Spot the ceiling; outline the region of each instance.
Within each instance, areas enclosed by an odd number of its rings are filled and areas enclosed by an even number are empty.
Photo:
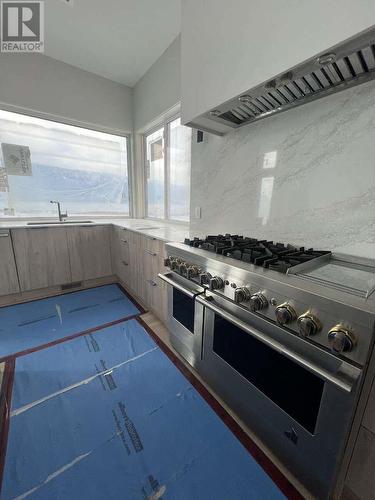
[[[168,47],[180,32],[181,0],[46,0],[45,5],[45,54],[56,59],[129,86],[133,86]]]

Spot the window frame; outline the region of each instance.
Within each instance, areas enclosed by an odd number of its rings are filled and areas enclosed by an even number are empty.
[[[142,156],[143,166],[143,188],[144,204],[143,208],[144,216],[147,219],[157,221],[166,221],[175,224],[188,225],[190,221],[190,213],[188,221],[175,219],[169,217],[170,209],[170,163],[169,159],[170,155],[169,148],[169,140],[168,125],[177,119],[181,118],[181,114],[179,110],[177,113],[167,115],[166,117],[149,128],[142,134],[142,146],[143,152]],[[146,141],[148,136],[160,129],[163,129],[164,153],[163,159],[164,161],[164,215],[162,218],[152,217],[148,215],[148,201],[147,178],[147,145]]]
[[[127,155],[128,181],[129,205],[129,215],[124,215],[117,213],[110,213],[96,214],[93,217],[91,213],[84,214],[80,214],[79,217],[89,217],[100,220],[103,219],[129,219],[134,217],[134,184],[133,159],[133,153],[132,134],[129,132],[124,132],[120,130],[97,126],[97,125],[72,119],[72,120],[59,116],[41,112],[36,112],[31,110],[20,108],[11,105],[7,106],[2,104],[0,110],[19,114],[64,125],[67,125],[75,127],[118,136],[126,139]],[[32,216],[28,217],[8,216],[0,216],[0,221],[8,222],[15,221],[53,221],[57,218],[53,216]],[[68,217],[69,220],[69,212]]]

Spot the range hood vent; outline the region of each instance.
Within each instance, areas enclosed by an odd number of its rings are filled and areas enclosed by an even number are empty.
[[[213,122],[235,128],[242,126],[331,94],[368,81],[375,78],[375,28],[372,28],[326,51],[256,87],[228,101],[221,106],[202,115],[190,126],[201,128],[222,135],[222,131]],[[206,126],[200,127],[200,121]]]

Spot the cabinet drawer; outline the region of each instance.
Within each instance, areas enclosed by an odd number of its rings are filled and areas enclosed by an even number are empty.
[[[151,254],[155,254],[160,257],[164,257],[165,253],[165,245],[163,241],[153,238],[146,238],[145,251]]]
[[[121,228],[116,228],[116,237],[118,238],[118,242],[124,244],[128,244],[132,242],[132,239],[131,234],[128,230]]]
[[[166,321],[167,315],[167,285],[161,280],[157,276],[147,280],[146,281],[146,301],[148,306],[162,321]]]
[[[140,238],[141,235],[133,231],[129,230],[125,228],[120,228],[120,238],[123,242],[125,241],[129,243],[130,244],[139,244]]]
[[[131,288],[134,288],[132,287],[131,278],[131,271],[129,261],[129,259],[124,257],[125,258],[121,258],[117,264],[117,274],[121,281],[127,286]]]

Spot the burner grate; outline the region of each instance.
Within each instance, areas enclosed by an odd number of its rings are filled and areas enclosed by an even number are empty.
[[[330,254],[330,251],[317,251],[311,248],[306,250],[304,247],[295,247],[289,244],[277,243],[270,241],[235,235],[226,234],[224,235],[210,235],[203,239],[201,238],[185,239],[185,244],[206,250],[259,266],[283,273],[286,273],[289,268],[310,261],[323,255]]]

